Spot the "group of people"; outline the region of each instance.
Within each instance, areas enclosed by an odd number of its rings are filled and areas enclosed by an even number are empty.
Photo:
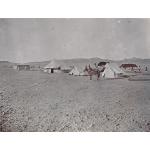
[[[148,67],[146,65],[145,69],[146,73],[148,71]],[[141,66],[139,66],[139,72],[141,72]]]
[[[105,68],[104,66],[102,67],[100,67],[95,64],[96,67],[94,68],[93,69],[90,65],[90,63],[88,67],[86,66],[84,71],[87,72],[88,72],[89,76],[90,76],[90,80],[92,80],[92,76],[95,75],[97,76],[97,80],[99,80],[101,72],[103,72]]]

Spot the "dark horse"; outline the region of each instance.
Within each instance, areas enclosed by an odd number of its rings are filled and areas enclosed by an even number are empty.
[[[92,80],[92,76],[95,75],[97,76],[97,80],[99,80],[100,76],[100,73],[103,71],[98,69],[99,68],[91,68],[90,64],[89,67],[86,66],[84,71],[88,72],[89,77],[90,75],[90,80]]]

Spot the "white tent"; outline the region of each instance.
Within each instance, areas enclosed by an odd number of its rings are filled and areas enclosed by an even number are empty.
[[[72,67],[74,68],[69,72],[69,75],[82,76],[87,76],[88,74],[89,73],[85,72],[84,71],[85,68],[79,67],[81,68],[74,66],[76,67]]]
[[[125,75],[127,75],[124,71],[119,68],[117,64],[113,63],[109,63],[105,65],[105,69],[103,73],[102,72],[102,77],[107,78],[117,78],[121,77]]]
[[[80,71],[76,68],[78,67],[74,67],[69,73],[69,75],[73,75],[78,76],[80,75]]]
[[[56,69],[60,67],[60,65],[56,60],[52,60],[49,64],[44,67],[44,69]]]
[[[56,72],[60,72],[60,63],[56,60],[52,60],[51,62],[44,67],[44,72],[52,73]]]

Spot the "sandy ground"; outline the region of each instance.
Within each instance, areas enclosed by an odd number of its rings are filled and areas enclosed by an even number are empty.
[[[95,77],[91,82],[88,77],[80,77],[70,76],[66,74],[48,74],[38,71],[16,71],[9,68],[1,68],[0,71],[0,131],[61,131],[59,132],[66,131],[150,131],[150,81],[128,81],[127,79],[109,80],[101,80],[97,81]]]

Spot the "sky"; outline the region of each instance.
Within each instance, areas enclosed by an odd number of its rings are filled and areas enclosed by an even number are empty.
[[[150,19],[112,19],[106,18],[108,19],[0,19],[0,61],[4,60],[14,62],[21,62],[19,63],[27,62],[42,61],[54,59],[60,59],[83,58],[89,58],[96,57],[117,60],[128,58],[136,57],[141,58],[150,58]]]

